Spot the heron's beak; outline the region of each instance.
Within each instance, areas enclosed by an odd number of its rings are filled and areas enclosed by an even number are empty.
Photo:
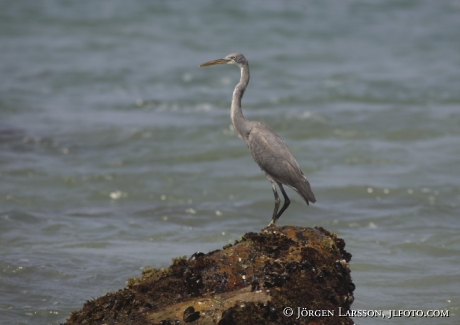
[[[206,62],[200,65],[200,67],[210,66],[213,65],[222,64],[226,64],[231,60],[225,59],[216,59],[218,60],[214,60]]]

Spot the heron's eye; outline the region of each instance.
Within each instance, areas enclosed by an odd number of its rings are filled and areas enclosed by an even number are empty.
[[[231,58],[232,60],[236,60],[236,56],[232,56]]]

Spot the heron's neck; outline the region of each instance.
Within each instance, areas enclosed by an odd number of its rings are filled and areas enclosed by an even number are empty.
[[[246,140],[250,130],[250,121],[246,120],[242,112],[241,101],[247,86],[250,78],[249,67],[247,63],[241,67],[241,77],[239,82],[234,89],[232,102],[231,109],[231,117],[233,126],[236,132],[245,140]]]

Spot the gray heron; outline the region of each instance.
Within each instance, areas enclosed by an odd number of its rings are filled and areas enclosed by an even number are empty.
[[[242,98],[249,82],[250,76],[248,61],[242,53],[231,53],[224,58],[205,62],[199,66],[202,67],[220,64],[228,64],[235,65],[240,68],[241,74],[240,80],[234,89],[231,107],[231,118],[234,129],[239,136],[247,145],[251,153],[254,160],[266,175],[271,184],[275,200],[275,204],[271,221],[268,226],[274,225],[290,204],[290,200],[283,187],[284,184],[296,191],[304,200],[307,204],[316,202],[316,199],[311,189],[310,184],[301,170],[299,165],[286,144],[268,125],[262,122],[248,120],[244,117],[241,106]],[[275,183],[279,187],[284,198],[284,204],[279,211],[280,201]]]

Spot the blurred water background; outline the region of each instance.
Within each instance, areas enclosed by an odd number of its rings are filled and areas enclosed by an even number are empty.
[[[85,301],[122,288],[129,277],[138,276],[144,266],[167,267],[173,257],[217,249],[250,231],[258,231],[269,223],[274,202],[270,185],[230,126],[229,107],[233,88],[239,78],[238,68],[227,66],[199,68],[198,64],[239,50],[249,59],[252,79],[242,104],[246,117],[267,122],[287,142],[313,187],[318,202],[308,208],[292,190],[287,191],[293,201],[277,225],[322,226],[344,238],[352,255],[351,268],[356,288],[353,309],[441,309],[450,311],[450,318],[393,318],[393,324],[459,324],[460,295],[460,0],[290,1],[115,1],[1,0],[0,5],[0,324],[59,324]],[[389,320],[354,318],[358,324],[389,324]]]

